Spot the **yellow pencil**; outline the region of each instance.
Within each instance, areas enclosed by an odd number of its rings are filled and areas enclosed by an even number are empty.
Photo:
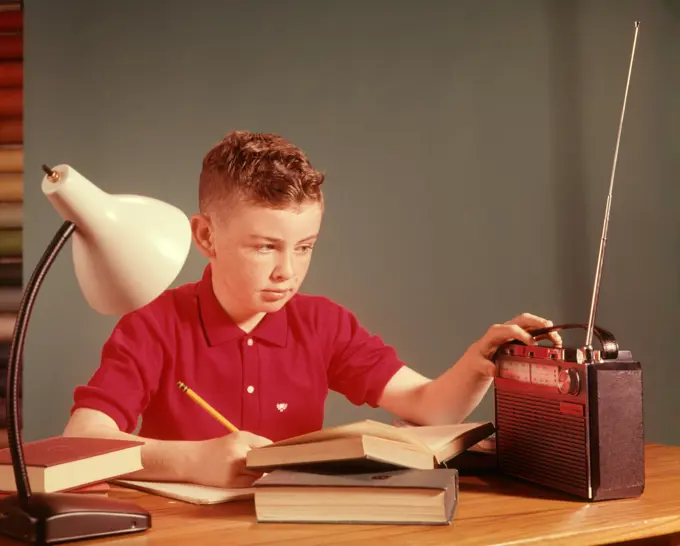
[[[238,429],[234,425],[218,412],[197,394],[182,382],[178,380],[177,386],[193,400],[219,422],[232,432],[238,432]]]

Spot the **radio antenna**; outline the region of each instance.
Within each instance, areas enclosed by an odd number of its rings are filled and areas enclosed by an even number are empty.
[[[601,239],[598,257],[587,331],[585,345],[589,353],[592,354],[592,342],[596,312],[598,303],[602,272],[609,220],[611,209],[612,196],[621,135],[628,93],[636,47],[639,25],[639,21],[634,21],[634,27],[635,29],[628,73],[620,118],[611,174],[610,181],[609,192],[607,198]]]

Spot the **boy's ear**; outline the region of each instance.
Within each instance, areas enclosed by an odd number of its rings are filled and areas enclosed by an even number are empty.
[[[194,243],[201,254],[208,259],[215,257],[214,236],[213,226],[210,217],[200,213],[192,216],[190,221],[191,223],[192,236]]]

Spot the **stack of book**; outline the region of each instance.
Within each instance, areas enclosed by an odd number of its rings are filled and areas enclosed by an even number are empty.
[[[250,488],[225,489],[185,483],[159,482],[126,478],[113,480],[114,484],[196,504],[213,504],[253,498],[257,522],[402,524],[415,525],[446,525],[452,523],[459,499],[458,477],[461,467],[472,468],[470,463],[461,463],[465,457],[478,455],[489,460],[482,463],[475,461],[476,471],[484,472],[495,466],[494,426],[490,421],[434,426],[417,426],[391,425],[369,420],[326,428],[249,450],[245,463],[249,469],[264,473]]]
[[[0,428],[6,428],[5,402],[7,387],[7,366],[9,347],[23,288],[22,231],[23,215],[23,5],[19,2],[0,3]]]
[[[246,459],[247,468],[266,473],[253,484],[255,509],[258,522],[347,523],[446,525],[452,522],[458,503],[458,478],[457,459],[491,436],[496,430],[491,422],[479,422],[434,426],[396,426],[368,420],[327,428],[250,450]]]

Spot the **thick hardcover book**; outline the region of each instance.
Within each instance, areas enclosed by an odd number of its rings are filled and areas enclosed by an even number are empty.
[[[143,469],[141,458],[141,448],[143,442],[115,439],[69,437],[57,436],[23,444],[24,458],[32,490],[38,492],[52,492],[68,490],[126,475]],[[16,491],[16,486],[9,448],[0,450],[0,491]]]
[[[454,469],[440,469],[426,470],[403,469],[392,471],[373,473],[345,474],[340,475],[277,470],[265,475],[254,483],[257,522],[338,523],[398,524],[415,525],[446,525],[452,522],[458,503],[458,472]]]

